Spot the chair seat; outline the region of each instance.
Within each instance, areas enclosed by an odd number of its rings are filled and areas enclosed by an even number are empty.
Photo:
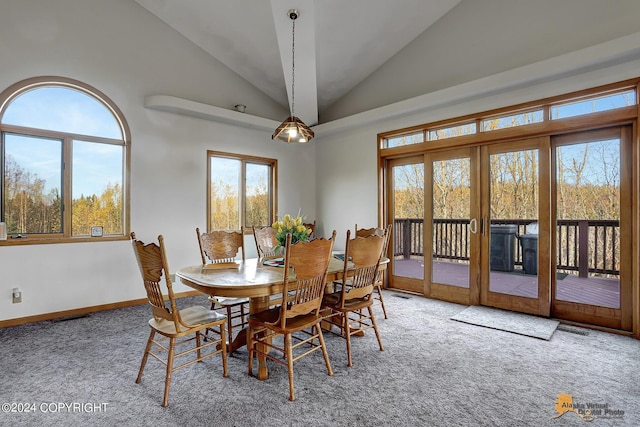
[[[255,324],[269,324],[269,329],[271,329],[277,333],[282,334],[286,332],[294,332],[309,328],[328,315],[328,310],[321,310],[319,314],[312,313],[298,316],[288,319],[286,325],[286,331],[273,323],[277,321],[280,313],[280,307],[276,307],[254,314],[249,315],[249,322]]]
[[[351,311],[366,307],[372,305],[372,299],[358,298],[345,301],[344,308],[341,308],[339,304],[340,300],[341,292],[336,292],[329,294],[325,294],[323,300],[323,306],[326,306],[338,311]]]
[[[191,325],[203,325],[203,327],[210,327],[225,322],[226,316],[201,306],[193,306],[179,311],[181,317],[184,323]],[[156,330],[166,335],[176,335],[180,334],[176,330],[174,322],[164,319],[157,320],[153,318],[149,320],[149,325]],[[190,330],[185,327],[180,333],[193,333],[193,330]]]
[[[218,304],[222,306],[233,306],[241,304],[244,304],[249,302],[248,298],[223,297],[220,296],[210,296],[209,300]]]

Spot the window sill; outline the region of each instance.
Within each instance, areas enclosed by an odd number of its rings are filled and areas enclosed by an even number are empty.
[[[0,246],[14,246],[31,245],[52,244],[75,243],[100,242],[129,240],[129,236],[119,235],[118,236],[86,237],[54,237],[50,238],[34,237],[13,238],[8,236],[7,240],[0,240]]]

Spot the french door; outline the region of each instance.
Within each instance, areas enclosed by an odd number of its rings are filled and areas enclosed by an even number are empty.
[[[477,304],[626,330],[632,330],[632,227],[631,194],[632,164],[631,127],[625,126],[553,137],[541,137],[429,152],[422,155],[388,161],[388,220],[394,224],[390,287],[417,292],[429,297],[465,304]]]
[[[477,304],[479,300],[479,241],[480,232],[479,209],[478,148],[462,148],[388,161],[388,182],[387,193],[390,197],[388,221],[394,223],[390,287],[419,293],[429,297],[465,304]]]

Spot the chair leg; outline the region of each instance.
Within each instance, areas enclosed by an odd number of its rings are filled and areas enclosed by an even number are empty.
[[[233,335],[232,332],[232,317],[231,319],[232,311],[232,307],[230,306],[226,306],[227,320],[227,334],[229,342],[228,350],[230,355],[233,353],[231,343]]]
[[[288,371],[288,378],[289,382],[290,394],[289,401],[295,401],[294,388],[294,381],[293,362],[292,341],[290,332],[289,334],[285,334],[285,348],[287,361]]]
[[[376,285],[376,289],[379,297],[379,301],[380,301],[384,316],[385,319],[389,319],[388,318],[384,302],[383,293],[382,295],[381,285]]]
[[[205,332],[204,336],[204,340],[207,341],[210,339],[209,335],[208,335],[211,330],[212,329],[207,329]],[[210,310],[213,311],[216,309],[216,303],[215,301],[211,301],[211,303]]]
[[[343,328],[346,340],[347,350],[348,362],[347,366],[349,367],[353,366],[352,365],[351,346],[351,342],[350,338],[351,334],[349,322],[349,318],[348,313],[344,313],[342,314],[343,320]]]
[[[253,359],[255,353],[254,346],[253,334],[253,330],[250,326],[248,327],[246,336],[248,355],[248,375],[252,377]]]
[[[328,354],[325,342],[320,324],[316,324],[315,327],[317,331],[318,338],[322,349],[323,355],[329,376],[333,376],[333,373]]]
[[[227,351],[227,347],[226,340],[227,338],[225,332],[225,327],[224,323],[220,325],[221,348],[221,352],[223,367],[223,377],[228,377]]]
[[[145,349],[141,363],[141,364],[137,378],[135,382],[140,384],[143,373],[145,367],[147,362],[149,353],[151,349],[151,347],[153,343],[153,339],[155,335],[155,330],[151,329],[150,333]]]
[[[172,374],[174,357],[175,351],[175,338],[170,338],[170,342],[168,356],[167,361],[166,374],[164,395],[163,402],[162,406],[164,407],[168,406],[168,400],[171,378]]]
[[[202,362],[201,357],[201,335],[199,331],[196,331],[195,333],[196,347],[197,362]]]
[[[371,305],[367,307],[371,320],[379,345],[380,351],[384,351],[384,350],[380,335],[375,318],[373,312]]]

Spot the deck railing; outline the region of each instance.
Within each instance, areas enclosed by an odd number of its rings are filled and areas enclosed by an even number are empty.
[[[604,275],[620,276],[620,246],[620,235],[619,220],[558,220],[556,233],[558,243],[556,263],[558,270],[577,271],[580,277],[587,277],[589,273]],[[455,260],[469,260],[469,247],[470,235],[468,219],[433,219],[433,258]],[[408,259],[412,256],[424,256],[423,232],[424,220],[417,218],[399,218],[394,220],[393,237],[394,255]],[[516,237],[526,233],[526,226],[536,221],[534,220],[516,220],[496,219],[491,221],[491,225],[513,225],[517,227]],[[514,265],[523,265],[522,245],[516,243]]]

